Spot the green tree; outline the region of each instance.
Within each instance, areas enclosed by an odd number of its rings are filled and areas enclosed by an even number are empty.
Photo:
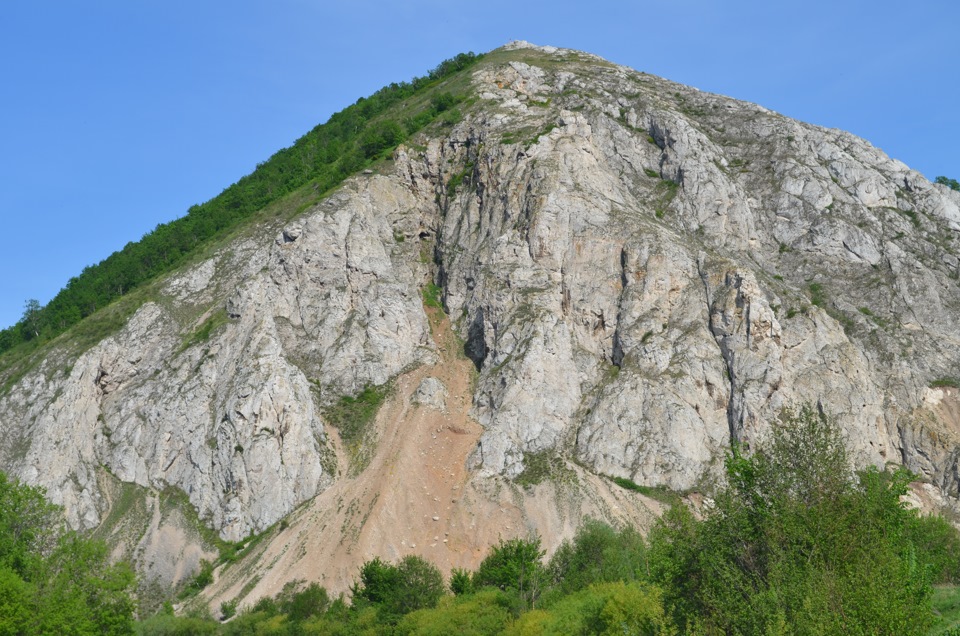
[[[60,509],[48,501],[42,488],[26,486],[0,472],[0,565],[8,567],[20,577],[31,580],[40,573],[42,561],[51,555],[63,530],[63,525]]]
[[[65,528],[60,509],[48,502],[42,489],[25,485],[0,473],[0,606],[0,634],[46,633],[128,635],[133,629],[133,601],[130,594],[135,578],[131,568],[125,563],[110,564],[105,544],[87,539]]]
[[[392,622],[404,614],[420,609],[434,607],[445,592],[445,588],[442,576],[437,568],[421,557],[414,555],[407,555],[395,566],[376,558],[363,564],[360,574],[360,580],[352,590],[355,604],[361,599],[377,606],[378,610],[387,622]]]
[[[655,580],[661,584],[677,621],[691,630],[696,622],[722,633],[755,634],[785,633],[810,634],[922,634],[931,623],[929,558],[910,539],[908,530],[916,514],[899,502],[911,477],[906,471],[884,472],[873,468],[858,474],[852,470],[840,432],[829,418],[809,406],[785,414],[781,423],[774,427],[772,440],[749,456],[736,448],[727,461],[728,485],[717,494],[714,506],[700,522],[680,506],[667,514],[651,536],[651,563]]]
[[[563,594],[587,588],[593,583],[637,580],[647,577],[647,564],[646,545],[640,533],[630,526],[618,530],[598,520],[587,519],[577,532],[572,541],[562,543],[550,560],[548,568],[551,581]]]
[[[38,300],[34,299],[30,299],[25,302],[23,315],[20,322],[24,332],[24,339],[30,339],[39,338],[41,327],[41,312],[42,308]]]
[[[945,176],[939,176],[935,178],[935,183],[944,185],[956,191],[960,191],[960,183],[955,179],[949,178]]]
[[[546,569],[541,562],[546,552],[541,549],[541,541],[539,536],[528,540],[518,538],[505,541],[501,540],[481,563],[473,577],[474,589],[488,586],[515,593],[524,608],[534,608],[547,581]]]

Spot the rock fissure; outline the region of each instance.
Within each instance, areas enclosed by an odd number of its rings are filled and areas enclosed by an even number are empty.
[[[492,528],[550,528],[553,546],[573,523],[558,510],[580,510],[560,477],[569,467],[581,487],[621,510],[640,510],[637,498],[606,487],[599,475],[616,475],[643,485],[690,490],[717,478],[731,441],[747,443],[766,433],[781,408],[803,401],[817,401],[843,425],[860,465],[896,458],[955,496],[958,472],[954,412],[924,400],[924,390],[960,369],[957,262],[945,258],[948,247],[926,230],[960,219],[960,198],[853,136],[789,120],[757,106],[692,90],[614,65],[590,63],[568,51],[519,45],[490,54],[462,79],[461,120],[434,125],[315,205],[255,225],[156,285],[158,301],[142,305],[119,331],[80,354],[59,340],[0,397],[0,453],[5,471],[47,488],[78,529],[96,527],[106,516],[94,468],[99,463],[128,483],[180,489],[223,539],[237,540],[288,517],[300,534],[276,534],[288,549],[252,588],[259,594],[279,592],[284,574],[319,574],[296,556],[303,547],[313,563],[336,563],[329,577],[343,583],[365,549],[387,558],[435,549],[443,565],[476,563],[473,538],[488,539]],[[364,401],[364,387],[380,386],[394,377],[403,385],[382,405],[369,470],[350,476],[345,445],[322,411],[339,399]],[[567,467],[516,500],[469,508],[533,468],[531,458],[546,456]],[[425,281],[436,280],[460,342],[437,329],[438,311],[424,309]],[[810,303],[810,280],[826,284],[831,315]],[[425,391],[417,405],[406,404],[428,373],[448,391]],[[450,531],[448,549],[427,540],[433,523]],[[217,588],[238,593],[252,578]],[[329,537],[344,530],[342,549]]]

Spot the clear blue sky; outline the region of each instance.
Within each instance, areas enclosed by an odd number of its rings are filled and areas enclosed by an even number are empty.
[[[784,2],[765,0],[482,1],[162,0],[9,0],[0,16],[0,238],[0,327],[16,322],[28,297],[45,303],[74,275],[196,203],[205,201],[336,111],[388,83],[417,76],[460,51],[487,51],[514,39],[591,51],[618,63],[707,90],[748,100],[811,123],[851,130],[928,176],[960,177],[960,6],[955,0],[815,0]]]

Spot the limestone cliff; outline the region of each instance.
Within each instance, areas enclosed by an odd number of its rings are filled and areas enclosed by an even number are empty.
[[[609,475],[681,491],[709,491],[732,440],[748,443],[764,435],[782,407],[811,400],[838,418],[860,463],[905,463],[949,501],[960,495],[957,379],[960,374],[960,194],[936,184],[851,134],[804,124],[752,104],[699,91],[573,51],[515,43],[492,53],[470,71],[470,95],[458,124],[431,128],[401,147],[375,171],[352,178],[338,191],[291,220],[261,221],[152,287],[123,329],[85,349],[62,337],[0,396],[0,460],[2,468],[48,489],[76,527],[97,528],[111,512],[102,474],[158,492],[171,487],[183,490],[206,524],[230,541],[264,530],[308,501],[343,508],[338,489],[363,477],[323,414],[338,399],[443,362],[436,334],[422,302],[422,289],[434,281],[476,376],[465,383],[465,416],[483,427],[459,460],[475,497],[505,503],[497,489],[545,461],[575,476],[581,495],[550,493],[561,515],[532,511],[527,490],[515,489],[516,532],[538,529],[552,546],[582,513],[617,516],[619,507],[657,507],[644,497],[617,501],[598,476]],[[413,397],[412,385],[395,398],[452,413],[457,395],[429,382]],[[313,525],[301,510],[301,532],[325,533],[329,542],[343,541],[348,523]],[[397,518],[367,514],[357,525],[385,533]],[[383,413],[370,444],[397,439]],[[586,493],[600,493],[598,510],[574,502]],[[386,540],[373,532],[366,541],[371,550]]]

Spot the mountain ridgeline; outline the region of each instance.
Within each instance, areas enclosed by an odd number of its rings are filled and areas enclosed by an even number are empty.
[[[261,164],[252,172],[206,203],[192,206],[184,217],[158,226],[139,241],[130,243],[98,264],[86,268],[45,306],[28,301],[22,320],[0,332],[0,354],[25,343],[36,345],[49,340],[145,282],[173,270],[212,239],[234,228],[279,199],[308,184],[318,196],[324,195],[350,175],[364,168],[442,114],[447,113],[451,123],[457,118],[450,112],[461,97],[437,89],[443,80],[475,63],[481,56],[464,52],[440,64],[425,76],[387,86],[346,108]]]
[[[141,597],[159,606],[169,589],[193,586],[189,604],[239,608],[287,602],[292,581],[313,581],[334,596],[350,590],[365,563],[388,578],[427,562],[465,584],[481,567],[490,546],[540,535],[539,549],[551,555],[589,519],[663,537],[660,565],[736,583],[735,587],[683,589],[685,577],[663,570],[658,592],[605,588],[604,594],[642,596],[680,622],[709,607],[715,625],[738,625],[724,610],[745,589],[803,561],[818,564],[803,581],[763,588],[763,603],[830,603],[821,592],[836,564],[802,552],[810,533],[821,532],[840,551],[859,550],[843,533],[816,526],[815,507],[849,503],[842,514],[895,522],[873,556],[913,581],[910,599],[928,602],[929,569],[944,568],[942,554],[914,568],[926,536],[951,536],[944,524],[918,527],[898,502],[953,518],[960,510],[960,194],[947,177],[934,182],[851,134],[802,123],[753,104],[696,90],[576,51],[514,43],[481,56],[459,56],[420,80],[387,88],[335,116],[214,199],[85,272],[45,308],[34,307],[7,335],[0,361],[0,469],[25,484],[43,487],[73,528],[92,532],[137,567]],[[781,415],[804,404],[804,418],[831,422],[858,479],[844,481],[835,502],[805,499],[758,455],[785,426]],[[837,447],[797,446],[798,469],[820,466]],[[704,556],[750,537],[749,555],[724,553],[746,569]],[[729,510],[729,524],[683,516],[684,508]],[[744,609],[758,634],[777,627],[760,606]],[[766,527],[765,507],[779,497],[784,524]],[[796,545],[780,551],[774,535],[800,531]],[[852,599],[865,587],[846,581]]]

